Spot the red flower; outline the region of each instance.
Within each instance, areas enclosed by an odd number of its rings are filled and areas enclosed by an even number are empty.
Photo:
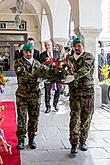
[[[55,66],[56,67],[60,69],[60,61],[56,61],[54,62]]]
[[[53,62],[56,61],[56,58],[47,58],[49,59],[45,61],[44,64],[47,65],[48,65]]]
[[[49,58],[43,63],[46,65],[50,68],[50,71],[51,69],[53,73],[53,77],[54,75],[58,75],[57,76],[59,80],[63,78],[63,79],[66,78],[67,75],[69,74],[73,74],[74,68],[72,64],[68,63],[68,60],[66,59],[59,59],[53,58]]]

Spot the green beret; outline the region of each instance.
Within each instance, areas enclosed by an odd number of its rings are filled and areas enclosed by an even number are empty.
[[[84,43],[84,41],[82,37],[77,37],[79,38],[75,38],[72,43],[73,44],[73,48],[77,43]]]
[[[24,44],[23,49],[23,51],[27,51],[34,50],[34,46],[31,44]]]
[[[64,48],[66,49],[70,49],[70,46],[69,45],[65,45]]]

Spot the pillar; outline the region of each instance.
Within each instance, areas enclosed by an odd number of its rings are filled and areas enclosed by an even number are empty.
[[[95,66],[94,77],[95,93],[95,107],[100,107],[101,103],[102,103],[102,99],[101,88],[99,85],[98,74],[98,40],[100,33],[102,30],[103,29],[91,28],[78,28],[80,29],[75,29],[75,33],[79,36],[79,35],[83,35],[83,36],[85,40],[85,51],[87,51],[91,53],[95,56]]]

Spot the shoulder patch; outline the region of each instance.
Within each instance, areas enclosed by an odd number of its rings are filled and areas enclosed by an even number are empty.
[[[18,67],[17,70],[19,73],[21,71],[21,67]]]

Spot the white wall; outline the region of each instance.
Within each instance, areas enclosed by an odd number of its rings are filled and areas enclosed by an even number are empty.
[[[49,6],[52,13],[53,21],[53,38],[68,38],[69,24],[70,9],[70,5],[68,1],[69,0],[53,0],[55,1],[51,0],[47,0]]]
[[[101,4],[101,0],[79,0],[79,10],[80,14],[79,12],[80,16],[80,27],[91,27],[98,28],[102,27],[102,17]]]

